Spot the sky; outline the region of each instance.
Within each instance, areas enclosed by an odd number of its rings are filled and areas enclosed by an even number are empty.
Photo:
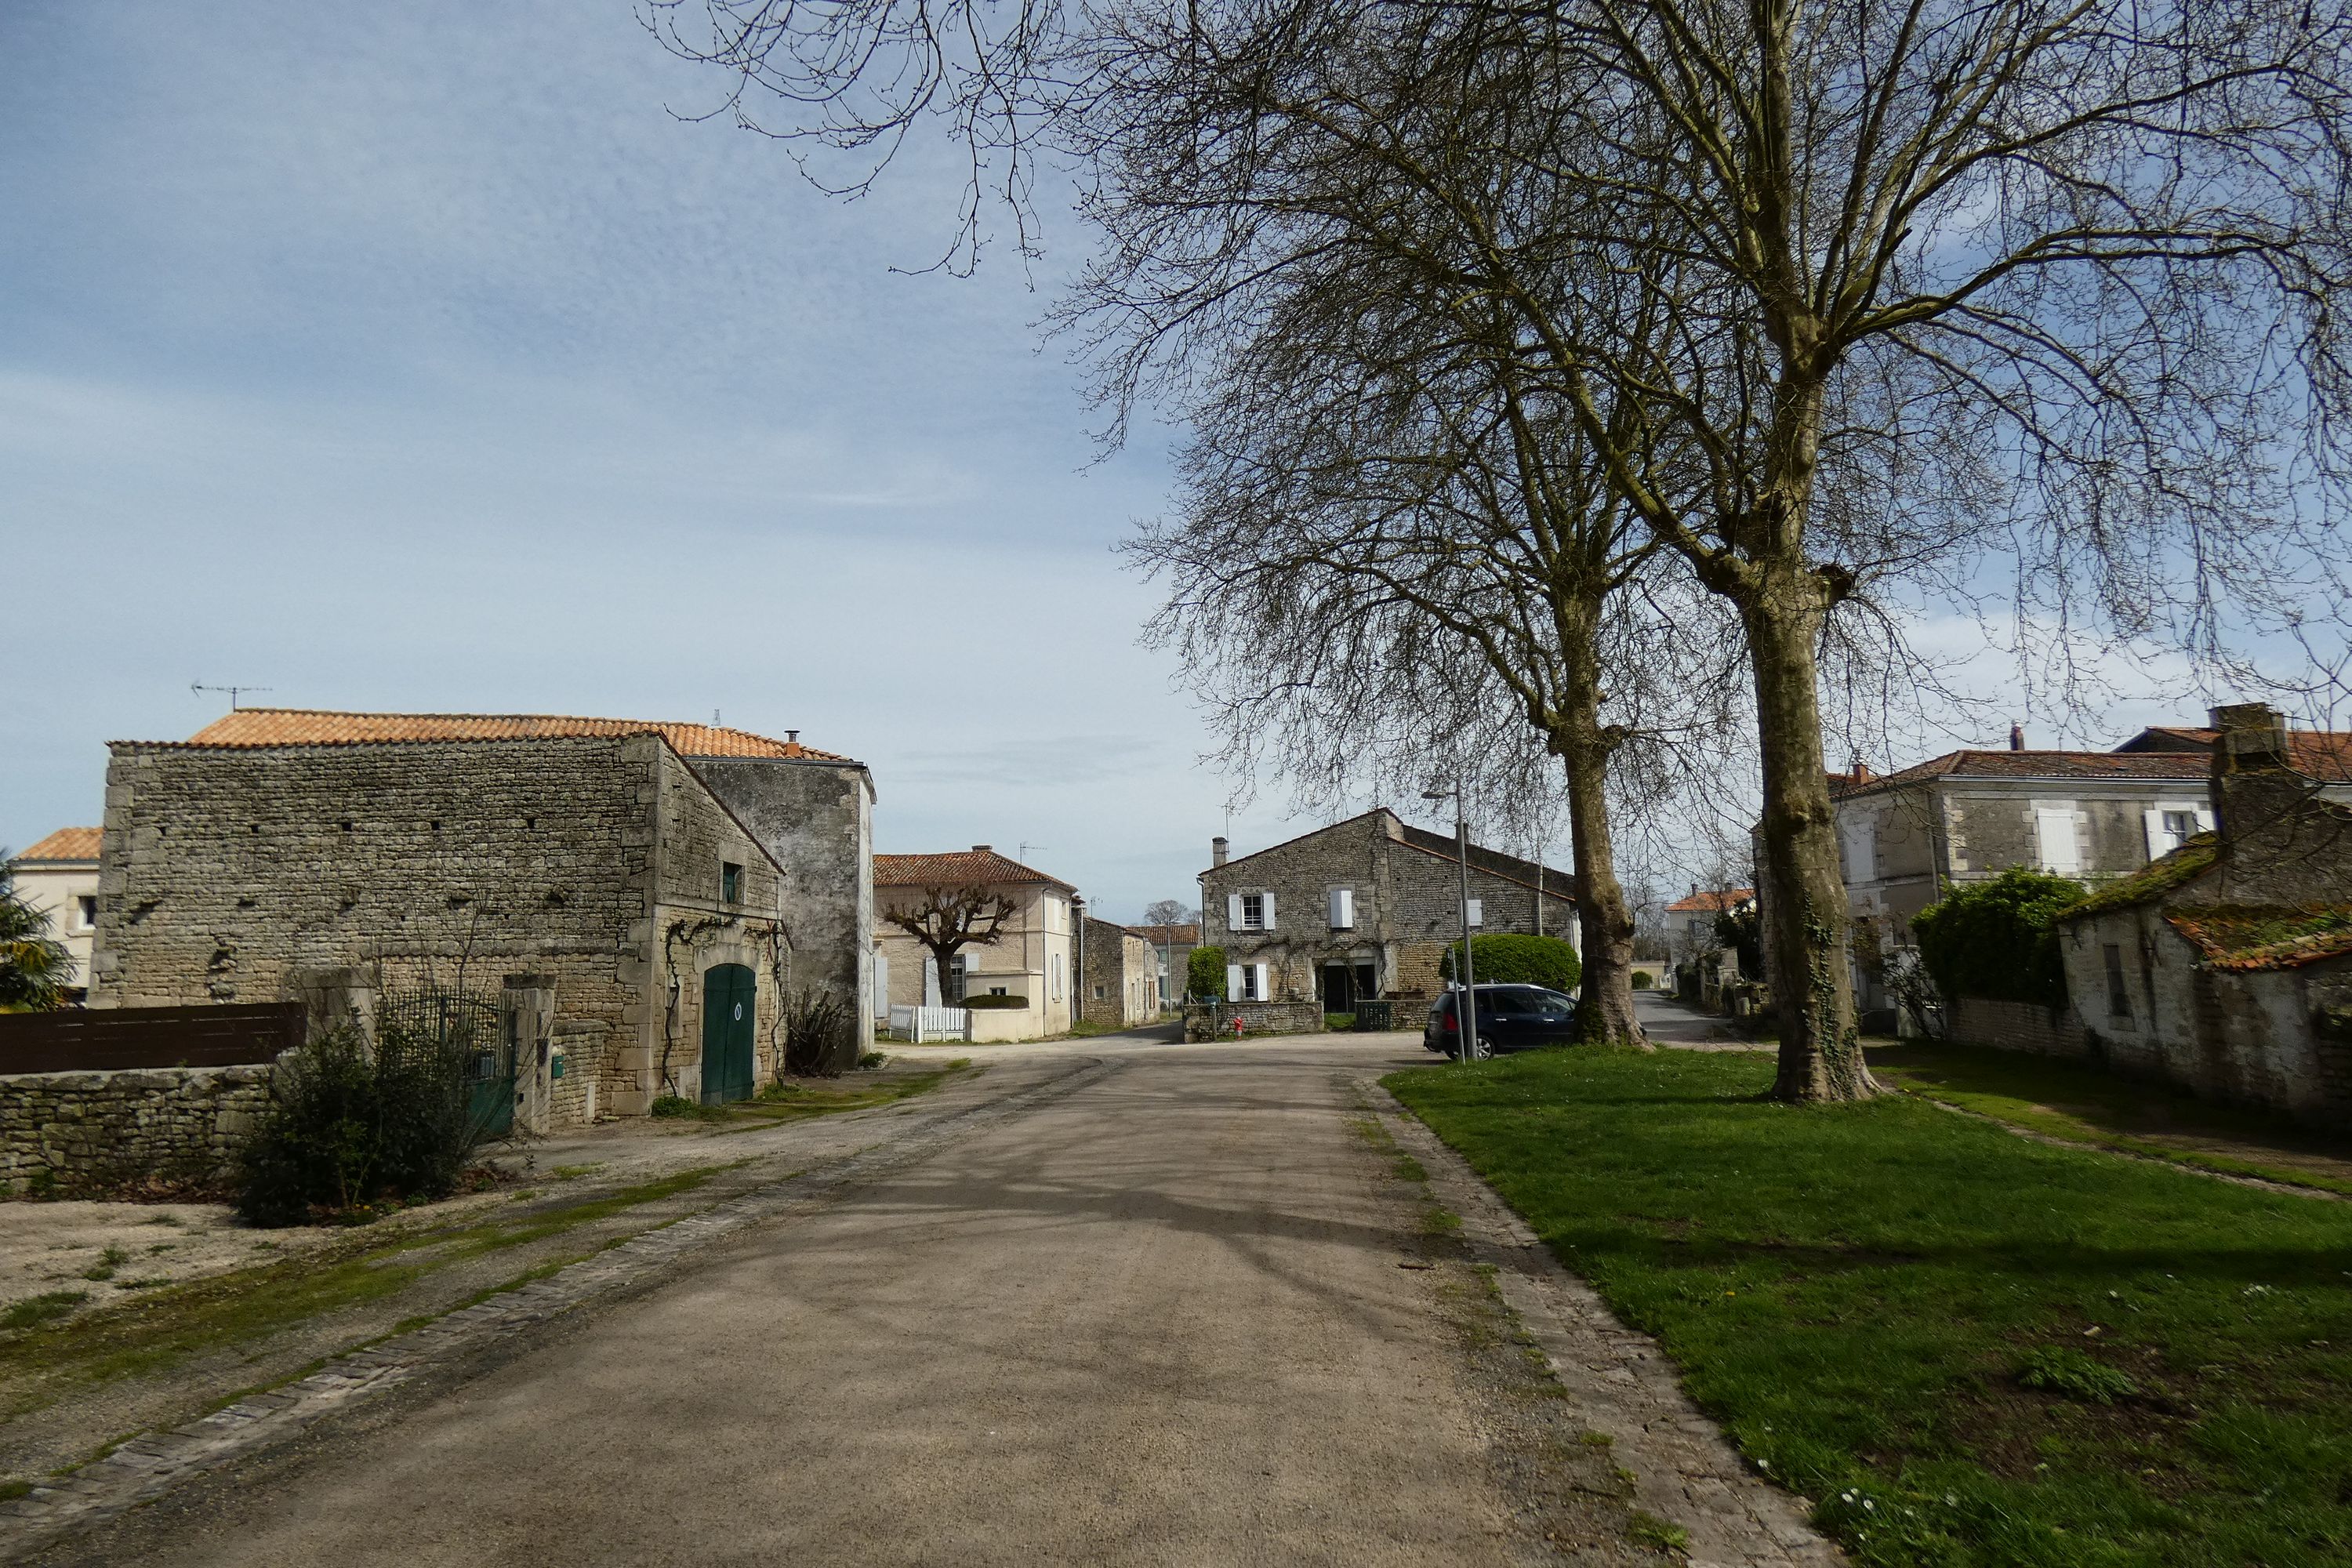
[[[962,173],[943,140],[914,145],[866,199],[845,203],[807,185],[778,143],[697,115],[718,105],[725,79],[665,54],[623,0],[408,1],[391,6],[5,0],[0,29],[0,574],[19,648],[0,694],[0,847],[100,819],[107,741],[184,738],[226,710],[232,682],[255,704],[416,711],[520,711],[725,722],[858,757],[874,770],[877,848],[919,853],[988,842],[1077,884],[1109,918],[1135,921],[1153,899],[1193,900],[1212,834],[1246,853],[1318,824],[1267,790],[1236,812],[1171,658],[1137,644],[1160,590],[1121,568],[1114,545],[1164,504],[1170,432],[1148,424],[1117,454],[1097,448],[1078,374],[1036,329],[1087,236],[1049,207],[1041,264],[994,247],[972,279],[920,270],[951,242]],[[2143,723],[2193,718],[2176,677],[2120,660],[2120,701],[2073,742],[2110,744]],[[2006,736],[2012,674],[1989,666],[1979,710],[1937,718],[1882,764]],[[1746,826],[1738,786],[1724,822],[1673,828],[1664,880],[1698,873],[1708,837]],[[1915,632],[1930,647],[1980,643],[1974,623],[1926,607]]]
[[[18,648],[0,693],[0,846],[100,819],[107,741],[184,738],[229,705],[191,683],[267,687],[246,703],[363,710],[551,712],[724,722],[857,756],[874,770],[878,849],[908,853],[990,843],[1077,884],[1106,916],[1134,921],[1151,899],[1193,900],[1213,833],[1247,850],[1313,825],[1265,800],[1228,818],[1229,783],[1197,762],[1208,742],[1165,656],[1136,646],[1156,590],[1120,567],[1115,542],[1163,503],[1165,431],[1100,461],[1076,373],[1035,329],[1085,237],[1056,220],[1041,266],[994,248],[973,279],[916,274],[950,238],[959,174],[944,146],[917,146],[866,200],[832,200],[803,183],[779,145],[724,123],[681,121],[716,102],[721,79],[665,55],[621,0],[351,6],[241,0],[205,5],[13,0],[0,9],[0,565]]]

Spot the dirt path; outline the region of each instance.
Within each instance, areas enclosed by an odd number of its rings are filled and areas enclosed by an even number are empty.
[[[1426,1060],[1402,1037],[1114,1051],[1075,1087],[845,1192],[823,1207],[719,1239],[655,1288],[551,1319],[473,1363],[417,1377],[363,1409],[57,1547],[43,1561],[250,1564],[740,1563],[1660,1563],[1669,1533],[1638,1515],[1605,1447],[1590,1441],[1490,1289],[1348,1089],[1347,1074]]]

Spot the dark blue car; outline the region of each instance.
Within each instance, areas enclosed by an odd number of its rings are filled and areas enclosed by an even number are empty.
[[[1483,1052],[1492,1054],[1570,1044],[1576,1037],[1576,1000],[1561,993],[1535,985],[1518,984],[1475,984],[1475,1028]],[[1457,1011],[1460,991],[1447,993],[1432,1005],[1424,1033],[1424,1048],[1452,1057],[1460,1055],[1461,1034]]]

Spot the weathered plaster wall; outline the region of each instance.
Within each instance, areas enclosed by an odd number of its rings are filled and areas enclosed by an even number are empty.
[[[204,1068],[167,1068],[0,1077],[0,1194],[25,1191],[43,1171],[64,1192],[102,1193],[150,1180],[203,1187],[217,1186],[233,1173],[237,1152],[267,1105],[271,1068],[260,1065]]]
[[[1157,957],[1146,940],[1117,923],[1087,917],[1084,936],[1084,974],[1080,995],[1081,1016],[1087,1022],[1112,1026],[1126,1026],[1150,1022],[1156,1015]]]

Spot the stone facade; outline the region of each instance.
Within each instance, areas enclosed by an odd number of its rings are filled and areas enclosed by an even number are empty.
[[[237,1152],[267,1107],[271,1068],[258,1065],[203,1068],[163,1068],[0,1077],[0,1194],[25,1192],[47,1182],[63,1193],[103,1194],[151,1181],[195,1189],[220,1187],[233,1175]]]
[[[2252,705],[2214,710],[2221,743],[2211,757],[2218,828],[2058,918],[2071,1006],[2086,1026],[2090,1052],[2119,1071],[2167,1079],[2208,1097],[2274,1109],[2315,1125],[2340,1127],[2352,1109],[2352,807],[2338,802],[2334,782],[2299,773],[2287,760],[2294,749],[2284,723],[2269,709]]]
[[[701,999],[717,965],[742,964],[756,977],[755,1076],[769,1073],[778,1053],[782,987],[815,973],[856,1000],[864,968],[855,911],[871,905],[864,885],[864,806],[841,805],[855,763],[799,773],[831,801],[786,871],[766,844],[789,842],[790,788],[762,792],[729,774],[765,825],[757,835],[656,726],[618,732],[288,744],[117,743],[109,769],[93,1006],[291,999],[314,993],[320,974],[359,970],[368,989],[430,985],[490,992],[513,970],[542,975],[552,994],[552,1046],[565,1069],[548,1087],[547,1120],[555,1126],[647,1110],[657,1094],[701,1095]],[[793,895],[803,882],[813,887],[807,920]]]
[[[1895,1005],[1885,977],[1910,962],[1916,947],[1908,921],[1955,884],[1988,880],[2014,865],[2052,870],[2095,885],[2131,874],[2212,822],[2203,754],[2158,752],[2078,752],[2016,750],[1957,752],[1890,775],[1875,776],[1862,767],[1832,779],[1849,914],[1873,955],[1853,964],[1856,1006],[1872,1011]]]
[[[1133,1027],[1156,1020],[1160,1005],[1159,958],[1140,931],[1088,916],[1083,921],[1080,1016],[1088,1023],[1115,1027]]]
[[[2058,1057],[2081,1058],[2092,1055],[2093,1043],[2072,1006],[2051,1007],[2027,1002],[1964,996],[1946,1005],[1946,1034],[1952,1042]]]
[[[1460,934],[1459,874],[1453,838],[1410,826],[1383,807],[1237,859],[1221,862],[1202,874],[1203,943],[1223,948],[1228,966],[1265,965],[1265,996],[1227,999],[1312,1003],[1333,1011],[1350,1011],[1357,996],[1428,995],[1443,990],[1439,960]],[[1481,904],[1480,934],[1543,932],[1576,943],[1578,931],[1570,875],[1473,846],[1470,851],[1470,896]]]
[[[1191,1004],[1185,1007],[1185,1039],[1195,1043],[1264,1035],[1287,1035],[1319,1032],[1325,1028],[1325,1014],[1320,1003],[1308,1001],[1297,1002]]]

